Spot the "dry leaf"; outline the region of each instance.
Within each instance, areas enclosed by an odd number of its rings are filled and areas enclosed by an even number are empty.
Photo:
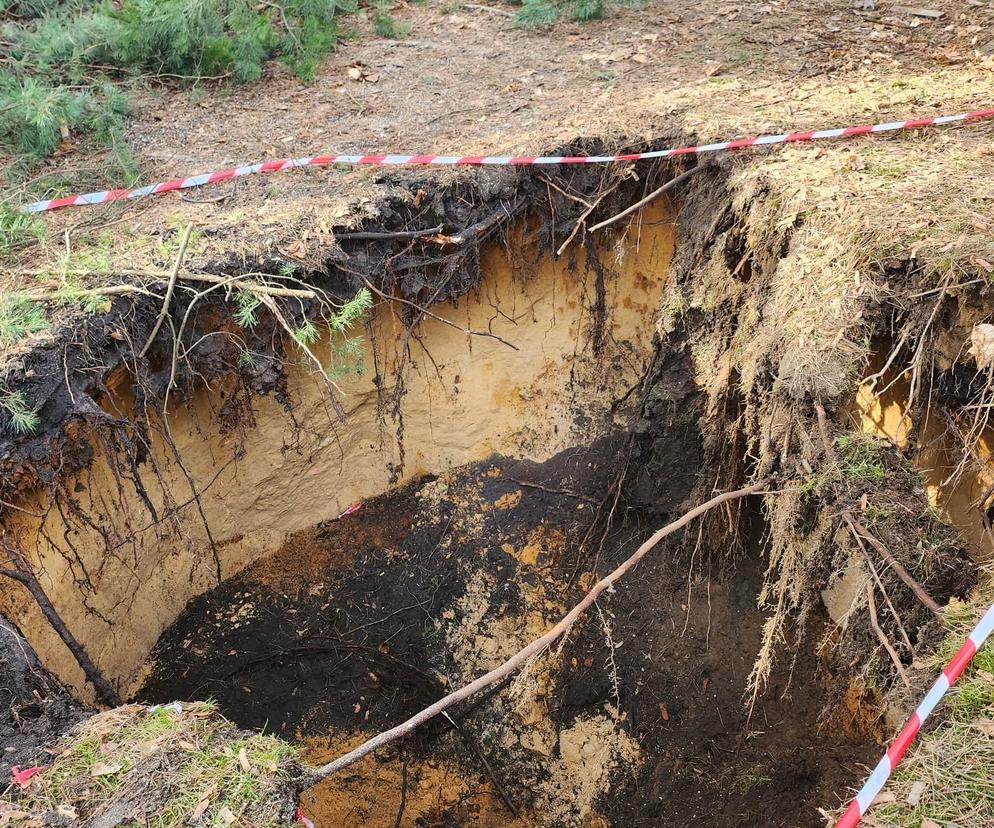
[[[973,727],[980,731],[980,732],[986,736],[994,737],[994,721],[990,720],[979,720],[972,723]]]
[[[943,828],[939,824],[929,819],[923,819],[921,824],[921,828]]]
[[[291,243],[286,249],[286,254],[290,257],[298,259],[306,258],[307,250],[306,246],[302,240],[298,239]]]
[[[927,787],[924,781],[919,780],[913,784],[906,798],[907,803],[913,807],[918,805],[921,798]]]
[[[357,81],[361,80],[363,72],[361,68],[357,66],[351,66],[347,68],[347,73],[350,79]]]
[[[242,769],[247,773],[252,771],[252,767],[248,759],[245,747],[243,745],[238,752],[238,761]]]
[[[219,811],[217,817],[220,822],[225,825],[230,825],[236,821],[236,817],[229,807],[225,805]]]
[[[99,777],[114,774],[120,771],[122,767],[121,763],[112,763],[96,762],[91,766],[90,773],[91,777]]]
[[[974,326],[971,336],[971,344],[968,352],[974,356],[979,370],[985,370],[994,364],[994,325],[982,323]]]
[[[74,820],[78,818],[78,813],[74,807],[68,804],[64,803],[59,805],[56,809],[57,814],[68,819]]]
[[[876,805],[893,802],[897,800],[897,796],[892,792],[886,791],[877,795],[872,801],[872,805]]]
[[[209,806],[212,798],[218,787],[216,783],[208,788],[200,797],[190,816],[189,822],[197,822],[203,815]]]
[[[661,718],[664,722],[668,722],[670,718],[666,704],[661,701],[658,705]]]
[[[704,72],[706,76],[711,77],[718,75],[725,69],[721,62],[713,61],[707,61],[704,65]]]
[[[648,55],[640,52],[633,55],[632,60],[637,63],[642,64],[647,64],[651,61]]]

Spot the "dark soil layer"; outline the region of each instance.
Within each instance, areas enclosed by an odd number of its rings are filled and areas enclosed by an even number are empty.
[[[424,480],[365,504],[361,511],[293,539],[281,550],[192,604],[162,638],[154,653],[154,672],[139,695],[144,701],[214,697],[237,724],[305,737],[361,730],[373,733],[398,722],[441,695],[455,666],[435,623],[481,568],[498,583],[497,615],[519,612],[523,585],[531,578],[553,579],[568,605],[580,594],[578,585],[566,586],[580,559],[576,555],[613,477],[621,440],[605,440],[591,448],[567,451],[542,466],[495,457],[447,476],[448,492],[429,521],[417,493]],[[617,702],[645,760],[634,779],[621,775],[597,807],[612,825],[626,825],[797,826],[820,825],[816,807],[834,805],[858,775],[857,762],[871,760],[875,747],[822,732],[817,724],[831,678],[809,647],[798,655],[791,684],[785,664],[750,715],[744,691],[765,618],[755,607],[761,572],[753,556],[725,577],[700,568],[709,555],[689,553],[692,545],[658,548],[601,607],[611,624],[617,686],[611,676],[612,653],[596,615],[585,620],[567,641],[550,711],[557,727],[565,728],[578,716]],[[598,528],[586,545],[599,571],[625,556],[653,528],[621,500],[611,532]],[[501,546],[521,544],[542,523],[565,533],[564,555],[529,574]],[[480,743],[513,798],[527,803],[529,792],[499,746]],[[471,489],[482,494],[481,531],[472,537],[459,530],[467,505],[458,492]],[[439,750],[443,723],[423,728],[410,748],[423,756]],[[465,721],[481,734],[488,717],[488,703],[466,714]],[[522,496],[511,508],[493,506],[514,491]]]
[[[43,752],[43,748],[58,741],[69,728],[88,714],[83,707],[74,701],[40,664],[34,652],[15,627],[5,619],[0,618],[0,744],[4,748],[0,754],[0,788],[10,779],[11,766],[24,768],[45,763],[49,757]]]
[[[828,686],[837,680],[819,662],[813,647],[820,636],[808,635],[792,666],[786,657],[750,714],[746,683],[758,651],[765,616],[755,608],[763,571],[753,555],[725,577],[696,566],[688,579],[688,551],[683,549],[676,556],[656,555],[643,562],[627,587],[611,602],[616,616],[615,637],[626,644],[612,653],[621,682],[621,704],[647,760],[641,774],[602,806],[612,825],[822,826],[815,808],[835,806],[859,774],[856,763],[871,761],[874,748],[866,741],[846,740],[817,724],[831,697]],[[611,653],[597,624],[589,624],[567,647],[580,664],[593,664],[562,675],[562,722],[612,695],[613,689],[604,667]]]
[[[467,505],[458,494],[442,502],[429,521],[419,521],[418,491],[431,477],[412,482],[394,493],[366,502],[359,512],[294,536],[279,552],[190,603],[177,621],[164,633],[151,656],[153,671],[138,698],[149,701],[212,697],[219,701],[222,710],[242,726],[309,735],[361,726],[372,731],[395,725],[437,698],[445,683],[434,674],[447,675],[452,668],[434,621],[462,593],[472,572],[482,569],[502,584],[501,604],[509,614],[518,608],[517,561],[500,547],[507,542],[524,543],[531,529],[543,523],[559,526],[579,539],[595,513],[591,501],[606,491],[619,439],[602,441],[593,449],[566,451],[543,466],[496,457],[460,470],[449,487],[454,493],[470,482],[479,485],[483,499],[491,504],[510,492],[522,491],[518,479],[572,492],[577,497],[526,487],[514,509],[491,508],[483,517],[483,533],[469,538],[453,528],[456,512]],[[355,703],[362,702],[362,721],[357,721]],[[439,548],[446,537],[453,541],[447,550]]]

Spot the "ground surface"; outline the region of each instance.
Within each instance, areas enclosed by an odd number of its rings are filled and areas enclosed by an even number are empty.
[[[572,145],[576,149],[728,138],[757,131],[796,130],[961,111],[990,103],[993,10],[983,3],[935,2],[939,20],[916,17],[889,0],[870,13],[847,1],[697,4],[682,0],[629,9],[612,7],[608,19],[584,24],[558,23],[551,29],[521,30],[502,14],[466,8],[447,14],[438,4],[403,8],[396,14],[413,26],[409,38],[392,42],[361,36],[329,58],[313,84],[306,85],[275,68],[259,83],[197,101],[183,93],[147,96],[127,135],[148,182],[264,159],[326,152],[535,153]],[[113,268],[147,268],[156,261],[155,242],[190,221],[205,233],[195,252],[209,258],[254,257],[276,250],[290,258],[315,263],[328,248],[328,226],[351,214],[372,213],[392,180],[412,173],[368,170],[319,170],[264,176],[134,203],[66,211],[47,217],[49,258],[61,254],[64,229],[84,239],[96,232],[113,250]],[[51,166],[70,169],[84,160],[70,152]],[[35,267],[45,260],[45,250],[23,255]],[[440,170],[439,180],[482,173]],[[357,81],[348,72],[357,66],[363,69]]]

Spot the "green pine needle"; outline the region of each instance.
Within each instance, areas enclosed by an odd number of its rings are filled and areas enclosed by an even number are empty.
[[[367,288],[361,288],[352,299],[345,303],[328,321],[329,328],[333,334],[343,334],[352,326],[366,315],[373,305],[372,294]]]
[[[40,305],[19,294],[11,294],[0,297],[0,342],[13,343],[32,333],[38,332],[48,328],[48,322],[44,311]]]
[[[262,302],[250,291],[246,289],[240,289],[235,294],[235,299],[237,306],[234,316],[236,322],[243,328],[253,328],[258,322],[256,311]]]
[[[39,416],[28,405],[23,392],[17,391],[0,396],[0,408],[6,411],[9,417],[9,429],[18,435],[26,435],[34,433],[40,424]]]

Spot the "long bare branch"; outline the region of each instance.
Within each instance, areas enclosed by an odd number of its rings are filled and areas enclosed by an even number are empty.
[[[759,492],[771,481],[770,477],[748,486],[719,495],[691,510],[678,519],[659,529],[627,559],[609,574],[595,584],[582,600],[552,628],[523,648],[498,667],[481,676],[469,684],[445,696],[399,725],[377,735],[340,757],[313,770],[308,776],[315,780],[325,778],[354,763],[381,747],[403,737],[442,712],[513,673],[568,632],[578,617],[588,609],[605,590],[609,589],[665,537],[679,530],[698,517],[723,504]]]

